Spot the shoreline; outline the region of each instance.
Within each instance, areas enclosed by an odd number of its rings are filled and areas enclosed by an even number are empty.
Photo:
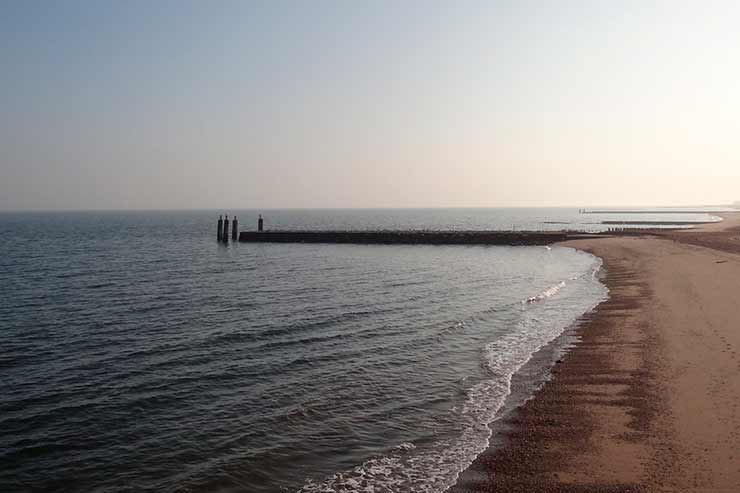
[[[610,290],[609,299],[592,310],[574,330],[575,342],[553,367],[551,377],[535,391],[533,396],[492,424],[498,435],[488,448],[459,477],[451,491],[556,491],[560,492],[705,491],[735,491],[740,483],[740,385],[740,336],[735,329],[740,313],[732,294],[740,285],[740,214],[727,214],[722,222],[691,230],[568,241],[558,245],[582,249],[604,260],[604,282]]]

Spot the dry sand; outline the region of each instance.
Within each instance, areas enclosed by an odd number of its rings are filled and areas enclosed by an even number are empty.
[[[602,304],[576,329],[578,341],[556,366],[553,377],[525,404],[505,418],[503,443],[480,456],[462,477],[457,490],[490,491],[610,491],[740,491],[740,214],[731,214],[719,225],[709,225],[701,230],[668,232],[657,236],[619,237],[571,241],[562,245],[587,250],[605,260],[605,282],[610,290],[610,300]]]

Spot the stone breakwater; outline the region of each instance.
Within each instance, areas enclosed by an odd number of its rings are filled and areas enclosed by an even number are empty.
[[[545,232],[529,231],[443,231],[409,230],[407,231],[249,231],[242,231],[239,235],[239,242],[313,243],[385,244],[421,244],[444,245],[456,244],[465,245],[546,245],[567,240],[582,239],[598,237],[603,235],[576,232],[560,231]]]

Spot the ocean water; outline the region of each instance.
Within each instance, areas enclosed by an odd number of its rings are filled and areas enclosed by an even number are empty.
[[[600,259],[565,247],[513,247],[245,244],[215,242],[216,211],[3,213],[0,218],[0,491],[332,491],[342,489],[384,491],[443,491],[489,442],[491,422],[509,394],[512,375],[540,349],[608,295],[598,279]],[[266,211],[267,227],[330,229],[351,226],[367,229],[507,229],[510,222],[521,226],[583,216],[572,210],[487,210],[351,211]],[[255,223],[256,211],[238,211],[242,229]]]
[[[708,222],[721,220],[712,213],[727,209],[704,207],[705,214],[686,213],[682,208],[662,208],[663,213],[652,214],[636,213],[616,214],[580,214],[578,208],[499,208],[495,209],[479,208],[421,209],[360,209],[338,210],[334,209],[296,210],[271,210],[265,212],[266,226],[273,229],[360,230],[417,230],[421,229],[438,230],[572,230],[592,232],[605,231],[610,228],[624,226],[628,224],[603,224],[604,221],[622,221],[659,222],[676,221],[680,225],[649,225],[629,224],[631,228],[648,227],[686,227],[687,222]],[[255,228],[257,211],[231,211],[243,219],[242,227]]]

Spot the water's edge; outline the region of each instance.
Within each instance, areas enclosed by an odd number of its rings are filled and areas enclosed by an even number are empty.
[[[458,474],[453,485],[443,491],[446,493],[462,493],[470,490],[465,485],[487,479],[484,472],[474,468],[477,457],[497,451],[505,444],[504,432],[511,428],[505,419],[525,403],[536,397],[538,391],[552,378],[555,367],[562,357],[574,348],[574,344],[580,337],[581,332],[589,321],[588,315],[594,312],[598,307],[609,299],[608,288],[606,298],[590,309],[578,316],[577,320],[563,329],[562,333],[550,342],[532,354],[529,360],[512,375],[510,387],[510,392],[493,420],[488,424],[490,434],[487,445],[470,464]],[[606,286],[603,281],[606,276],[606,268],[601,258],[594,256],[602,262],[597,274],[597,278],[602,285]]]

